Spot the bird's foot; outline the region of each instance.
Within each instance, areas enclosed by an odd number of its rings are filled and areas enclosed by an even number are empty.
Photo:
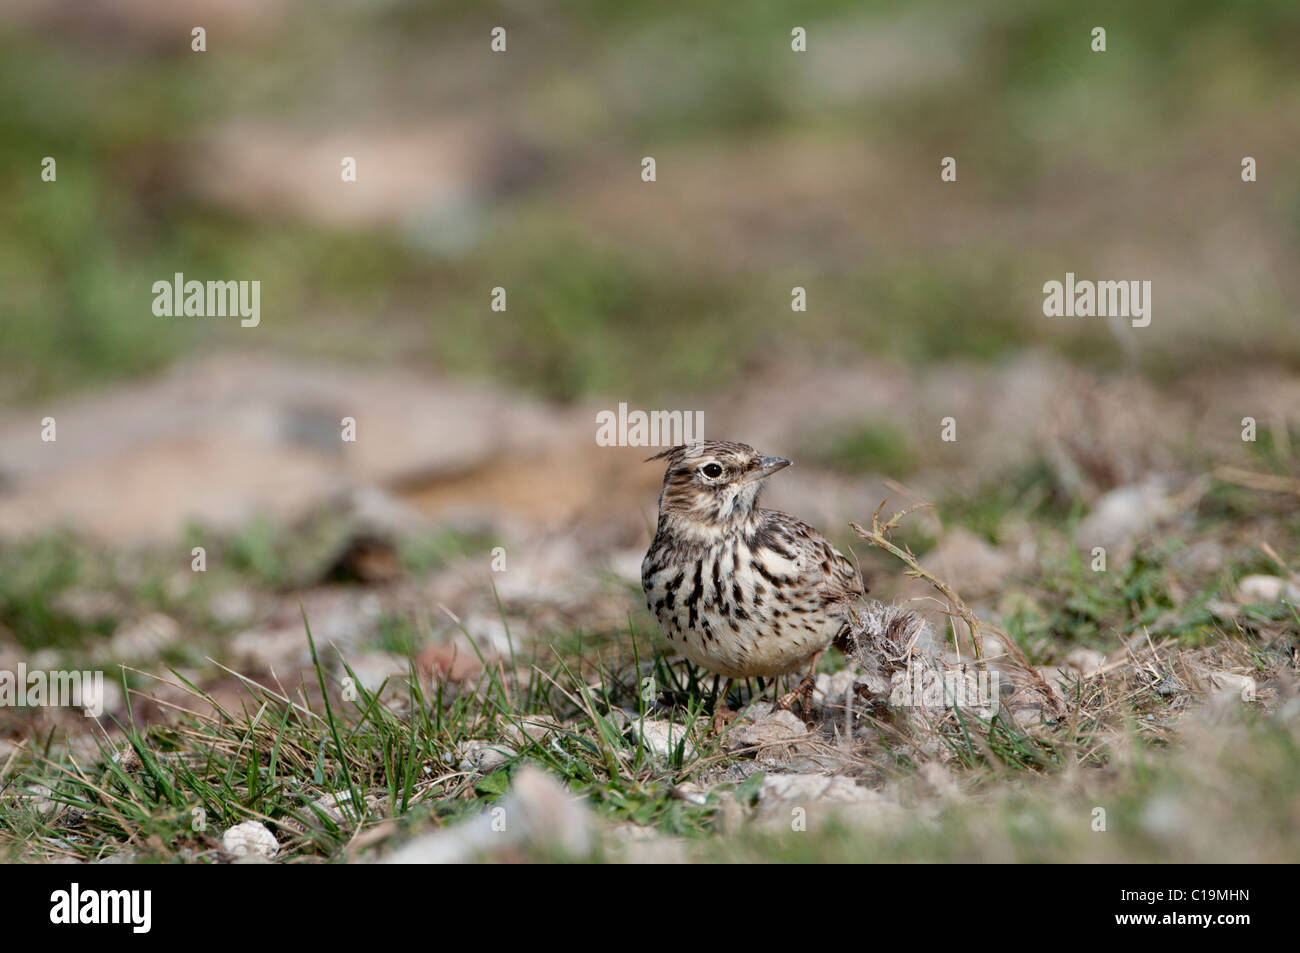
[[[812,714],[812,697],[815,686],[815,678],[810,674],[805,676],[794,690],[781,695],[773,705],[772,711],[783,710],[792,711],[796,701],[800,702],[800,714],[806,719]]]

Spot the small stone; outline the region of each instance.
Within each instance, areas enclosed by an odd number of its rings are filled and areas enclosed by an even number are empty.
[[[357,811],[351,807],[352,797],[350,791],[325,795],[313,802],[313,806],[337,825],[354,822]],[[371,794],[364,797],[364,805],[360,812],[363,817],[368,810],[376,808],[380,803],[379,799]],[[314,816],[314,812],[309,812]]]
[[[255,610],[255,601],[250,591],[243,588],[228,588],[213,594],[208,603],[208,611],[215,621],[223,625],[246,625],[252,620]]]
[[[277,840],[268,828],[260,822],[250,820],[234,826],[225,831],[222,837],[223,851],[232,857],[238,858],[254,855],[264,858],[274,857],[279,849]]]
[[[457,745],[453,754],[453,760],[457,763],[459,770],[469,772],[489,773],[505,764],[517,755],[517,750],[507,745],[494,743],[482,740],[471,739]]]
[[[1120,557],[1130,549],[1133,540],[1150,531],[1171,515],[1173,508],[1166,482],[1157,476],[1139,484],[1121,486],[1105,494],[1096,501],[1089,515],[1080,523],[1075,536],[1077,544],[1087,553],[1098,546],[1115,551],[1108,554],[1112,565],[1123,561]]]
[[[741,748],[756,747],[762,752],[772,748],[797,743],[806,739],[808,735],[807,726],[796,716],[788,710],[778,710],[773,712],[763,712],[751,715],[733,725],[727,739],[727,749],[734,750]]]
[[[60,613],[71,616],[80,623],[89,624],[104,618],[110,618],[124,611],[123,600],[111,592],[74,588],[70,588],[59,592],[51,598],[51,607]]]
[[[457,683],[472,680],[481,673],[483,665],[479,654],[467,640],[461,637],[445,643],[431,643],[421,650],[416,660],[417,671],[422,675],[435,681],[444,680]]]
[[[1167,676],[1154,686],[1154,691],[1164,697],[1186,691],[1186,687],[1174,676]]]
[[[817,675],[812,700],[815,707],[820,708],[832,707],[841,709],[852,695],[856,682],[856,675],[850,667],[831,674],[821,673]]]
[[[1211,690],[1215,695],[1215,701],[1222,701],[1238,700],[1242,702],[1252,702],[1256,700],[1256,682],[1252,677],[1228,672],[1212,672],[1206,677]]]
[[[761,824],[770,828],[790,830],[793,822],[800,821],[811,828],[835,817],[857,824],[877,825],[897,823],[904,813],[901,807],[880,792],[856,783],[849,777],[806,773],[767,775],[760,789],[757,818]]]
[[[1065,667],[1075,672],[1081,676],[1087,676],[1093,674],[1102,668],[1106,662],[1106,655],[1093,649],[1080,647],[1072,650],[1065,657]]]
[[[503,732],[516,746],[523,747],[532,742],[543,743],[547,742],[555,732],[561,730],[561,726],[547,720],[533,717],[524,717],[519,725],[511,724],[504,725]]]
[[[1014,566],[1012,560],[984,540],[967,530],[957,528],[948,531],[936,549],[921,560],[922,567],[944,579],[947,583],[966,596],[978,596],[997,592]]]
[[[1234,604],[1220,600],[1210,600],[1206,602],[1206,608],[1214,617],[1224,621],[1231,621],[1237,618],[1241,614],[1241,610]]]
[[[368,693],[377,693],[385,683],[399,682],[407,676],[410,664],[406,658],[385,652],[368,652],[353,657],[349,664],[352,673],[361,687]]]
[[[109,654],[115,659],[153,659],[180,638],[180,626],[173,618],[160,613],[152,613],[139,619],[130,621],[118,626],[108,645]]]
[[[1157,795],[1149,800],[1141,812],[1139,822],[1146,830],[1155,835],[1165,837],[1175,837],[1186,831],[1191,819],[1181,801],[1168,795]]]
[[[641,741],[649,751],[661,758],[668,759],[674,756],[679,746],[682,746],[683,757],[688,759],[694,757],[696,750],[695,744],[687,737],[689,729],[685,725],[662,720],[631,720],[629,727],[634,737]]]
[[[237,664],[266,670],[285,669],[310,660],[310,651],[301,623],[275,628],[260,627],[247,630],[237,635],[228,643],[227,651]]]
[[[387,863],[462,863],[493,852],[507,855],[522,848],[558,852],[573,858],[584,858],[591,852],[595,835],[593,818],[585,803],[575,798],[556,780],[538,768],[525,764],[517,773],[506,796],[475,818],[414,839],[387,857]]]
[[[1281,601],[1284,597],[1293,602],[1300,602],[1300,587],[1289,583],[1281,577],[1260,574],[1243,577],[1238,584],[1239,599],[1244,603],[1272,603]]]

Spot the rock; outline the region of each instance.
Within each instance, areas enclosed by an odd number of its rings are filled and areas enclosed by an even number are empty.
[[[1223,672],[1211,672],[1205,678],[1214,696],[1214,701],[1219,702],[1233,701],[1252,702],[1256,700],[1256,682],[1252,677],[1235,673]]]
[[[922,567],[945,581],[966,599],[996,593],[1002,586],[1013,567],[1012,561],[987,542],[961,527],[948,531],[935,549],[921,560]]]
[[[265,825],[257,821],[250,820],[234,826],[225,831],[222,837],[222,848],[225,853],[236,858],[254,855],[269,859],[278,852],[279,846],[275,837]]]
[[[391,539],[372,533],[366,532],[352,534],[332,557],[321,578],[322,583],[338,582],[391,583],[400,578],[404,570],[395,544]]]
[[[516,646],[520,644],[524,634],[512,619],[510,626],[498,613],[488,614],[470,613],[460,620],[454,641],[460,641],[466,633],[478,649],[477,653],[473,646],[462,643],[455,648],[458,654],[468,654],[477,658],[478,651],[482,653],[490,663],[498,658],[510,658],[512,643]],[[463,626],[464,632],[458,631]]]
[[[1139,815],[1139,823],[1150,833],[1160,837],[1173,838],[1185,834],[1189,824],[1194,822],[1183,802],[1178,798],[1162,794],[1150,798]]]
[[[743,748],[757,748],[759,757],[771,756],[776,751],[791,749],[809,738],[807,726],[794,714],[786,710],[778,710],[773,712],[765,711],[750,714],[733,725],[727,736],[726,747],[732,751]]]
[[[831,708],[841,712],[846,703],[852,700],[856,684],[856,675],[850,667],[831,674],[821,673],[817,674],[812,699],[813,705],[819,709]]]
[[[22,794],[23,799],[27,801],[29,806],[40,814],[54,816],[62,812],[66,806],[60,801],[54,799],[54,792],[45,785],[38,784],[28,787]]]
[[[353,127],[286,129],[282,122],[244,119],[212,129],[201,141],[194,142],[184,171],[204,198],[254,220],[289,220],[333,227],[388,227],[434,252],[461,254],[483,237],[491,200],[500,191],[526,181],[539,171],[540,154],[507,128],[459,113],[444,113],[433,123],[368,124],[363,134]],[[357,155],[361,174],[345,189],[337,188],[341,156]],[[355,152],[359,134],[368,145],[364,154]],[[304,170],[295,176],[286,172],[289,167]]]
[[[1238,583],[1239,600],[1244,603],[1276,603],[1284,598],[1294,603],[1300,601],[1300,586],[1280,577],[1259,574],[1245,576]]]
[[[638,864],[683,864],[689,862],[687,848],[690,842],[685,838],[663,836],[653,829],[629,824],[615,827],[612,832],[611,842],[607,845],[621,863]]]
[[[391,653],[379,652],[370,652],[350,658],[348,664],[361,686],[369,693],[376,693],[387,682],[403,682],[409,673],[408,662],[406,658]]]
[[[457,764],[459,770],[469,772],[490,773],[505,764],[511,759],[517,756],[517,750],[507,745],[472,739],[458,744],[455,748],[452,757],[453,762]]]
[[[1088,555],[1094,546],[1107,549],[1110,562],[1125,561],[1135,539],[1154,530],[1172,512],[1173,504],[1165,481],[1157,477],[1141,483],[1123,486],[1106,493],[1097,500],[1088,516],[1079,524],[1075,536],[1076,543]]]
[[[427,530],[423,516],[395,495],[381,488],[369,485],[352,488],[343,496],[341,507],[361,535],[375,536],[381,538],[402,539]]]
[[[1174,571],[1180,575],[1191,573],[1206,574],[1217,572],[1225,563],[1225,553],[1222,544],[1214,540],[1199,540],[1170,556],[1169,564]]]
[[[208,610],[215,621],[223,625],[243,625],[251,621],[255,611],[255,601],[251,592],[244,588],[228,588],[215,593],[209,599]]]
[[[561,730],[562,726],[542,718],[525,716],[519,725],[509,724],[504,726],[503,733],[513,742],[521,748],[532,742],[541,743],[547,742],[556,732]]]
[[[108,650],[112,658],[120,660],[133,660],[154,659],[165,649],[176,642],[180,636],[180,626],[173,618],[159,613],[152,613],[140,619],[119,625],[108,645]]]
[[[846,762],[846,755],[813,732],[794,714],[787,710],[768,711],[766,705],[760,703],[761,712],[752,713],[733,725],[726,737],[726,746],[729,751],[746,754],[752,757],[764,767],[788,771],[806,772],[821,771],[830,772],[843,769]]]
[[[798,830],[822,823],[834,817],[861,824],[890,823],[903,815],[902,808],[879,792],[857,784],[848,777],[803,773],[766,775],[760,789],[757,820],[766,826]]]
[[[1155,685],[1154,690],[1157,694],[1164,696],[1174,695],[1186,691],[1186,687],[1174,676],[1170,675],[1165,677]]]
[[[482,670],[482,663],[477,652],[462,636],[445,643],[432,643],[420,651],[416,661],[417,670],[425,677],[435,681],[444,680],[458,683],[476,678]]]
[[[260,627],[242,632],[229,641],[227,649],[234,664],[238,666],[249,666],[263,670],[287,670],[297,665],[310,663],[310,652],[304,629],[300,624],[281,627]]]
[[[1209,600],[1206,604],[1206,609],[1215,617],[1224,621],[1231,621],[1237,618],[1241,615],[1241,611],[1236,605],[1220,600]]]
[[[355,824],[357,812],[352,806],[352,795],[349,790],[325,795],[312,802],[313,806],[337,825]],[[363,797],[363,806],[360,813],[363,818],[368,811],[376,809],[381,803],[380,799],[372,794]],[[310,811],[311,816],[315,816],[315,811]]]
[[[771,799],[809,802],[822,800],[852,803],[860,798],[867,789],[859,787],[850,777],[831,777],[814,774],[765,775],[760,792],[760,799]]]
[[[182,362],[159,376],[56,401],[44,411],[57,418],[60,440],[34,446],[29,409],[0,411],[0,461],[4,461],[5,491],[0,494],[0,539],[39,534],[61,524],[75,525],[84,537],[116,545],[152,542],[171,546],[188,524],[219,532],[236,532],[259,515],[282,527],[324,509],[355,486],[412,486],[417,497],[430,488],[423,514],[443,514],[489,492],[498,512],[510,502],[497,485],[484,486],[483,472],[493,472],[505,459],[528,461],[531,455],[590,441],[589,417],[551,408],[481,385],[436,377],[352,367],[311,366],[266,357],[223,354]],[[346,415],[363,422],[360,439],[344,446],[339,440],[340,420]],[[451,478],[468,474],[453,493],[442,485]],[[529,510],[544,514],[543,493]]]
[[[663,759],[671,759],[680,745],[683,749],[685,759],[693,758],[697,750],[696,745],[688,737],[689,729],[686,725],[663,720],[648,720],[632,719],[629,726],[632,736],[641,741],[650,752]]]
[[[78,622],[88,625],[104,618],[111,618],[121,614],[128,609],[123,599],[111,592],[84,589],[75,587],[57,592],[50,600],[50,607],[61,614],[70,616]]]
[[[1100,670],[1105,664],[1107,660],[1105,654],[1089,648],[1080,647],[1072,650],[1066,655],[1064,666],[1081,676],[1088,676]]]
[[[465,863],[485,854],[505,854],[522,849],[559,853],[567,857],[580,859],[590,854],[594,841],[593,823],[589,811],[583,803],[571,797],[559,783],[537,767],[525,764],[515,776],[509,792],[497,803],[473,819],[414,839],[386,858],[386,863]]]
[[[1061,667],[1055,666],[1041,666],[1035,669],[1059,701],[1063,702],[1067,701],[1067,692],[1072,692],[1077,676],[1073,671],[1067,671]]]

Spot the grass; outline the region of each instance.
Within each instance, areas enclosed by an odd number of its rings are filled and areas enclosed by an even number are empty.
[[[205,691],[173,674],[190,697],[176,726],[141,729],[129,717],[114,744],[99,736],[100,756],[93,766],[34,747],[29,752],[32,768],[51,786],[50,799],[65,809],[49,816],[22,796],[5,798],[3,843],[6,850],[100,859],[108,850],[129,849],[138,860],[216,859],[221,829],[248,819],[266,820],[280,832],[289,859],[340,858],[358,824],[382,817],[400,818],[405,828],[442,826],[491,804],[507,791],[511,771],[526,759],[546,766],[612,819],[652,825],[673,835],[706,830],[709,812],[669,796],[672,780],[692,773],[681,752],[659,763],[612,718],[627,719],[613,699],[638,700],[637,717],[646,717],[647,699],[611,677],[596,693],[562,660],[525,685],[503,666],[485,668],[479,679],[449,698],[440,684],[427,696],[426,683],[412,673],[399,700],[366,690],[345,662],[341,671],[357,686],[354,700],[340,701],[340,680],[326,673],[305,619],[305,637],[312,646],[313,668],[291,694],[244,679],[247,698],[236,710],[224,706]],[[483,739],[518,749],[507,766],[482,775],[457,767],[465,743]],[[699,673],[678,675],[659,660],[654,668],[671,692],[690,693],[699,686]],[[555,744],[530,739],[526,727],[563,723]],[[343,802],[339,817],[319,807],[322,798]],[[693,693],[684,717],[698,715],[702,696]],[[711,747],[692,730],[689,743]]]
[[[737,267],[630,236],[593,233],[592,214],[565,186],[591,162],[614,164],[655,144],[735,175],[745,171],[750,150],[802,138],[812,152],[844,141],[885,144],[901,158],[880,189],[923,187],[897,177],[962,145],[962,193],[995,220],[1034,189],[1061,188],[1060,142],[1083,142],[1086,165],[1104,172],[1129,172],[1128,143],[1143,141],[1154,164],[1205,122],[1237,121],[1247,103],[1264,129],[1295,96],[1287,41],[1297,30],[1295,11],[1278,2],[1225,10],[1188,1],[1157,11],[1110,3],[1085,15],[1012,3],[955,22],[942,5],[828,3],[766,3],[744,15],[691,8],[641,10],[606,2],[558,12],[550,32],[519,23],[517,44],[502,69],[466,61],[453,93],[466,117],[495,116],[503,100],[573,133],[545,142],[546,163],[529,187],[481,201],[482,242],[454,253],[431,248],[399,223],[330,228],[291,219],[250,220],[207,203],[184,182],[184,157],[199,136],[229,118],[257,116],[309,128],[321,122],[322,89],[345,100],[334,112],[344,123],[374,106],[339,91],[331,71],[339,11],[295,11],[272,38],[284,67],[268,70],[258,42],[210,53],[196,70],[193,57],[107,46],[90,55],[76,35],[0,33],[0,164],[15,171],[0,190],[8,214],[0,225],[0,278],[7,291],[8,344],[0,358],[1,398],[25,401],[155,371],[181,356],[219,347],[273,346],[287,352],[393,361],[501,376],[516,387],[567,399],[636,388],[651,397],[720,387],[772,353],[797,354],[812,342],[828,354],[867,353],[919,363],[950,357],[989,361],[1036,343],[1095,366],[1112,366],[1122,355],[1104,327],[1047,325],[1031,313],[1040,282],[1105,235],[983,236],[950,246],[946,221],[923,222],[885,202],[823,249],[802,238],[781,249],[771,226],[747,228],[756,264]],[[459,63],[491,18],[463,6],[432,13],[410,5],[358,16],[357,64],[391,72],[446,54]],[[823,88],[814,53],[835,37],[895,30],[951,36],[961,81],[927,85],[925,53],[899,63],[900,85]],[[215,323],[153,320],[150,283],[177,270],[201,277],[229,276],[262,280],[267,321],[255,338]],[[1150,370],[1171,359],[1180,373],[1231,354],[1294,361],[1286,342],[1286,283],[1248,310],[1275,320],[1277,334],[1221,336],[1196,354],[1169,347],[1141,357]],[[1270,196],[1275,218],[1250,223],[1281,261],[1293,256],[1297,180],[1277,162]],[[425,79],[386,84],[384,100],[419,123],[429,107]],[[795,321],[780,308],[793,282],[810,286],[812,307]],[[1110,23],[1112,50],[1100,58],[1084,42],[1094,20]],[[790,24],[797,21],[811,30],[807,63],[788,51]],[[486,310],[487,291],[498,284],[511,291],[509,321]],[[795,275],[782,289],[764,280],[774,257]],[[828,199],[816,195],[781,213],[822,215]],[[49,154],[60,162],[57,183],[39,182],[39,159]],[[775,215],[760,186],[743,218]],[[1055,206],[1033,201],[1038,221],[1051,222]],[[650,96],[638,77],[647,69],[661,77]],[[1220,324],[1229,316],[1208,312],[1185,319]],[[72,91],[96,88],[94,108]],[[1176,161],[1169,170],[1171,193],[1180,189]],[[576,69],[563,49],[585,50]]]
[[[1264,718],[1249,717],[1225,727],[1217,739],[1200,735],[1172,750],[1144,750],[1133,763],[1054,778],[1054,783],[1017,786],[948,806],[942,811],[872,828],[869,838],[851,824],[833,817],[803,833],[791,831],[788,824],[745,831],[737,836],[698,842],[688,854],[694,861],[736,863],[988,863],[1159,863],[1238,862],[1249,856],[1257,862],[1294,863],[1298,850],[1289,838],[1274,840],[1271,832],[1288,829],[1295,804],[1300,739],[1295,729]],[[1097,818],[1104,818],[1105,829],[1096,829]]]
[[[516,645],[461,682],[433,679],[415,663],[422,635],[399,616],[380,621],[380,648],[412,659],[408,674],[369,688],[343,655],[314,641],[309,618],[302,619],[312,663],[287,682],[227,673],[217,680],[242,686],[218,695],[177,668],[119,670],[129,704],[124,718],[92,726],[93,746],[53,732],[28,734],[0,762],[0,857],[10,860],[124,857],[139,861],[220,861],[221,831],[245,820],[264,821],[278,837],[281,862],[335,862],[379,856],[417,834],[456,825],[500,803],[521,766],[537,765],[590,807],[606,831],[640,828],[684,858],[732,861],[1278,859],[1297,847],[1286,838],[1267,840],[1253,818],[1279,819],[1293,808],[1298,726],[1257,705],[1198,708],[1209,670],[1246,671],[1270,685],[1300,637],[1296,608],[1248,606],[1231,626],[1197,608],[1216,584],[1178,601],[1167,586],[1170,546],[1142,548],[1130,563],[1105,574],[1047,564],[1035,584],[1047,615],[1001,617],[1005,629],[1035,662],[1057,662],[1072,644],[1094,645],[1127,662],[1101,675],[1071,678],[1062,719],[1033,727],[958,710],[920,725],[890,712],[862,716],[876,740],[845,751],[840,771],[889,792],[900,814],[840,816],[813,802],[808,829],[790,829],[789,809],[764,792],[766,779],[787,770],[752,751],[730,750],[706,731],[718,680],[647,645],[640,615],[613,639],[553,638]],[[57,587],[80,578],[64,542],[49,541],[44,566],[31,577]],[[1172,839],[1167,829],[1188,811],[1226,825],[1224,837]],[[671,751],[655,753],[640,731],[646,720],[680,725]],[[595,859],[627,859],[628,843],[607,833],[594,846]],[[10,621],[39,599],[31,589],[15,608],[11,588],[3,606]],[[1221,586],[1259,566],[1249,560],[1222,571]],[[1154,686],[1167,676],[1182,680],[1185,691],[1163,696]],[[740,686],[730,701],[743,706],[764,687]],[[1107,810],[1108,832],[1090,829],[1098,805]],[[143,704],[171,716],[136,719]],[[480,761],[474,744],[501,753],[495,760]],[[1147,635],[1139,648],[1120,649],[1131,634]],[[1172,609],[1185,623],[1153,624]],[[1197,712],[1220,711],[1213,729]],[[887,541],[897,522],[873,530]],[[267,565],[252,560],[243,570],[261,573]],[[936,795],[936,771],[950,790]]]
[[[0,282],[7,289],[0,400],[29,402],[154,371],[183,356],[223,346],[476,373],[558,401],[637,394],[649,406],[722,391],[774,361],[995,362],[1031,346],[1053,349],[1081,365],[1192,377],[1202,365],[1297,361],[1287,330],[1293,286],[1278,272],[1234,307],[1232,295],[1207,295],[1179,319],[1182,341],[1128,355],[1102,324],[1045,324],[1035,312],[1042,277],[1089,266],[1117,229],[1179,262],[1207,262],[1220,247],[1186,239],[1216,230],[1143,231],[1106,190],[1144,165],[1163,170],[1152,191],[1172,208],[1200,190],[1196,156],[1234,168],[1241,140],[1280,150],[1295,95],[1296,6],[1276,0],[1228,10],[1199,0],[1141,7],[1109,1],[1081,13],[1011,2],[963,20],[941,5],[764,2],[738,12],[683,4],[652,8],[595,0],[511,29],[512,54],[489,67],[463,58],[504,10],[391,3],[340,35],[332,10],[290,11],[280,32],[203,59],[88,42],[83,34],[0,32],[0,202]],[[911,735],[881,716],[876,739],[845,756],[842,771],[905,808],[891,820],[825,818],[796,833],[763,791],[775,768],[756,753],[728,751],[703,731],[719,687],[712,677],[658,653],[637,595],[627,628],[564,621],[463,681],[431,681],[418,661],[432,634],[412,613],[386,606],[358,654],[375,650],[411,660],[408,674],[368,690],[359,662],[302,633],[313,663],[256,683],[213,666],[243,623],[215,617],[211,597],[236,588],[278,607],[315,588],[352,527],[327,515],[286,532],[258,521],[224,537],[196,528],[167,553],[108,551],[63,534],[0,547],[0,650],[71,665],[95,654],[120,626],[152,611],[178,619],[185,641],[117,673],[130,706],[120,722],[50,722],[43,712],[6,712],[0,755],[0,857],[217,861],[223,828],[253,818],[272,826],[288,863],[370,858],[418,833],[451,826],[499,803],[524,764],[537,764],[617,830],[646,830],[702,860],[1295,860],[1296,725],[1284,715],[1300,621],[1290,605],[1219,607],[1245,573],[1280,571],[1258,542],[1300,539],[1292,485],[1299,434],[1262,419],[1252,453],[1271,484],[1214,481],[1176,530],[1096,574],[1068,542],[1082,512],[1041,461],[939,501],[941,519],[1006,548],[1029,533],[1042,555],[980,618],[1003,628],[1033,663],[1060,665],[1071,648],[1103,650],[1116,668],[1071,682],[1066,718],[1036,727],[952,715]],[[311,221],[249,218],[207,204],[184,180],[183,156],[201,133],[237,117],[312,128],[371,114],[375,92],[411,128],[459,118],[535,138],[543,161],[522,187],[472,197],[480,240],[452,249],[401,223],[323,229]],[[658,195],[672,195],[681,169],[742,184],[774,151],[832,156],[822,182],[749,179],[749,202],[620,232],[611,184],[648,149],[663,153]],[[215,323],[152,320],[149,284],[174,272],[262,280],[266,320],[255,338]],[[857,429],[825,434],[807,456],[847,475],[879,471],[901,479],[934,461],[887,421],[868,419]],[[1255,234],[1259,260],[1295,259],[1300,187],[1294,168],[1262,154],[1257,209],[1223,222],[1223,235]],[[402,589],[493,544],[488,538],[451,532],[397,541]],[[892,37],[901,57],[882,80],[846,67],[819,75],[817,51],[853,35]],[[1236,709],[1204,705],[1210,670],[1252,673],[1268,700]],[[933,202],[935,156],[960,154],[956,204]],[[649,718],[685,726],[675,750],[655,755],[637,730]],[[1221,564],[1209,572],[1182,568],[1180,548],[1205,538],[1222,544]],[[386,84],[339,95],[335,51]],[[935,543],[937,526],[917,521],[890,538],[909,555]],[[715,248],[676,243],[717,219],[733,223]],[[797,61],[787,48],[791,23],[808,26],[812,55]],[[959,71],[936,86],[930,51],[938,45]],[[1107,23],[1111,48],[1103,58],[1086,50],[1094,23]],[[468,755],[470,741],[510,753],[488,769]],[[191,546],[210,546],[208,573],[188,574]],[[808,285],[810,310],[789,312],[790,285]],[[38,159],[58,157],[58,184],[39,183]],[[509,313],[487,311],[489,289],[508,287]],[[1089,827],[1096,806],[1108,808],[1108,832]],[[605,837],[596,856],[619,860],[623,849]],[[438,84],[419,64],[452,64]],[[865,553],[887,579],[897,561]],[[1187,689],[1165,696],[1155,686],[1176,678]],[[738,688],[737,705],[767,686]]]

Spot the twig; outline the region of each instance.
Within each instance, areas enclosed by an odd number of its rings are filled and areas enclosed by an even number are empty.
[[[888,533],[898,526],[904,517],[915,511],[933,505],[926,503],[914,504],[896,513],[884,524],[880,523],[879,516],[888,500],[883,500],[873,514],[870,532],[855,522],[849,526],[864,541],[893,555],[907,566],[906,574],[927,581],[944,596],[967,625],[971,633],[977,660],[984,661],[983,643],[980,621],[953,590],[946,583],[923,568],[907,546],[899,547],[888,538]]]
[[[1007,633],[995,626],[982,622],[953,589],[945,582],[923,568],[907,546],[899,547],[888,538],[888,533],[898,526],[903,518],[916,510],[933,505],[928,503],[916,504],[894,514],[889,520],[882,524],[878,518],[888,500],[884,500],[873,513],[870,531],[855,522],[849,526],[864,541],[893,555],[904,564],[908,575],[927,581],[949,602],[956,614],[966,622],[974,644],[976,659],[985,665],[982,631],[986,626],[999,636],[1005,651],[1027,673],[1045,699],[1062,714],[1063,709],[1055,693],[1021,649]]]
[[[1220,466],[1213,471],[1213,475],[1220,481],[1261,491],[1294,494],[1300,497],[1300,479],[1281,475],[1262,474],[1231,466]]]

